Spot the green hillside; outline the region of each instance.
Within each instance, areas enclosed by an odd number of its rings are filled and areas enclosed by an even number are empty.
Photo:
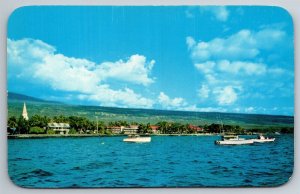
[[[26,102],[29,117],[35,114],[44,115],[50,117],[62,115],[67,116],[80,116],[85,117],[91,120],[96,120],[96,118],[107,123],[110,121],[124,120],[130,122],[149,123],[154,124],[160,121],[164,121],[184,123],[188,123],[197,125],[201,125],[215,123],[219,123],[231,125],[239,125],[245,128],[251,128],[280,127],[294,127],[294,117],[290,116],[263,115],[253,114],[220,113],[214,112],[200,112],[178,111],[155,110],[151,109],[139,109],[117,108],[110,107],[90,106],[71,105],[55,102],[49,102],[44,100],[32,98],[26,96],[18,95],[18,98],[11,98],[12,95],[8,95],[8,116],[20,116],[22,112],[23,103]]]

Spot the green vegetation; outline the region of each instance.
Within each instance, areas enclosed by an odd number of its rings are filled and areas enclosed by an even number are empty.
[[[49,129],[45,132],[50,135],[56,134],[54,130],[50,129]]]
[[[56,134],[57,132],[53,130],[48,128],[48,122],[65,123],[69,123],[70,127],[69,134],[103,134],[110,135],[113,133],[109,128],[113,126],[130,126],[130,124],[138,125],[137,133],[144,134],[150,134],[154,132],[151,127],[150,123],[145,124],[136,122],[129,123],[126,121],[118,121],[110,122],[106,124],[102,121],[92,121],[84,117],[71,116],[67,117],[62,115],[52,117],[52,118],[44,116],[37,115],[33,115],[28,121],[21,116],[17,119],[14,115],[8,119],[8,134]],[[161,121],[153,125],[157,128],[156,133],[163,134],[183,134],[206,133],[219,133],[223,132],[228,133],[242,134],[253,133],[263,133],[268,132],[272,133],[276,132],[287,133],[293,133],[293,127],[272,127],[265,129],[246,129],[238,125],[224,125],[213,123],[209,125],[200,125],[196,126],[188,124],[184,124],[176,122]]]
[[[139,124],[138,127],[139,125],[137,133],[142,134],[149,134],[153,133],[152,129],[150,127],[150,123],[146,124],[147,125],[143,124]]]
[[[8,98],[8,130],[9,134],[19,133],[26,134],[31,133],[31,127],[38,127],[45,130],[46,134],[55,134],[55,132],[47,128],[48,122],[65,123],[70,123],[70,134],[86,134],[90,133],[111,134],[112,132],[108,127],[117,126],[139,125],[138,133],[152,133],[151,125],[157,125],[159,133],[164,134],[170,134],[195,133],[195,128],[192,128],[188,125],[196,126],[204,129],[200,132],[215,133],[225,132],[241,134],[255,132],[263,133],[268,132],[273,132],[292,133],[294,129],[294,116],[265,115],[207,112],[171,111],[147,109],[116,108],[112,107],[88,106],[69,105],[57,102],[51,102],[22,95],[18,94],[9,93]],[[28,113],[30,118],[28,122],[19,116],[22,112],[23,104],[25,100]]]
[[[71,130],[70,128],[69,134],[77,134],[77,131],[76,130],[72,128]]]
[[[172,111],[159,110],[137,109],[114,108],[110,107],[88,106],[82,106],[70,105],[59,103],[52,103],[27,101],[26,103],[29,116],[36,115],[43,117],[53,118],[56,121],[62,121],[59,115],[63,115],[66,117],[74,116],[75,117],[82,117],[87,119],[91,122],[96,122],[97,118],[106,125],[118,126],[119,125],[124,125],[124,123],[114,123],[118,121],[126,122],[128,124],[145,124],[149,123],[154,124],[164,121],[172,123],[190,124],[198,126],[211,125],[211,123],[229,125],[237,125],[246,129],[266,129],[272,127],[294,127],[294,117],[292,116],[257,115],[253,114],[239,114],[227,113],[205,112]],[[9,100],[8,105],[8,117],[17,117],[22,113],[23,101]]]
[[[42,128],[38,127],[34,126],[36,127],[31,127],[29,131],[29,134],[45,134],[46,130]]]

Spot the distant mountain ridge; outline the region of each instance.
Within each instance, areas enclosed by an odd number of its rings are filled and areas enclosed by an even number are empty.
[[[8,92],[7,94],[8,100],[26,101],[35,102],[53,103],[59,103],[61,102],[51,101],[46,100],[38,98],[37,98],[30,96],[26,95],[13,92]]]
[[[53,102],[12,92],[8,92],[8,115],[18,117],[22,112],[23,102],[27,102],[27,110],[29,115],[35,115],[35,114],[48,116],[50,117],[62,115],[67,116],[82,116],[90,119],[91,120],[96,120],[96,118],[107,123],[113,121],[124,120],[128,122],[137,122],[146,124],[149,123],[154,124],[163,121],[185,123],[197,125],[202,125],[216,123],[235,125],[239,125],[246,128],[279,127],[294,127],[294,116],[274,115],[246,114],[232,113],[208,112],[175,111],[167,110],[145,109],[124,108],[110,107],[94,106],[78,105],[66,104],[62,102]]]

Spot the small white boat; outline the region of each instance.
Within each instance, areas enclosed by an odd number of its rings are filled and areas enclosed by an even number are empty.
[[[129,135],[128,137],[123,139],[124,142],[140,143],[146,143],[151,142],[151,137],[141,137],[138,135]]]
[[[275,138],[267,138],[269,137],[265,138],[264,136],[260,135],[258,139],[253,139],[254,142],[257,143],[274,142],[275,140]]]
[[[216,141],[215,140],[215,144],[222,145],[237,145],[252,144],[254,143],[253,139],[249,139],[241,138],[238,136],[234,136],[230,135],[232,136],[222,136],[222,140]]]

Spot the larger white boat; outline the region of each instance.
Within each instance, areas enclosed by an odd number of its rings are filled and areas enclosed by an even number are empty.
[[[140,143],[146,143],[151,142],[151,137],[142,137],[138,135],[129,135],[128,137],[123,139],[124,142]]]
[[[275,140],[275,138],[268,138],[267,136],[267,138],[262,135],[260,135],[258,139],[253,139],[254,142],[257,143],[274,142]]]
[[[238,136],[232,135],[224,135],[221,140],[217,141],[215,141],[215,144],[222,145],[238,145],[249,144],[253,144],[254,142],[254,140],[252,139],[248,139],[242,138]]]

